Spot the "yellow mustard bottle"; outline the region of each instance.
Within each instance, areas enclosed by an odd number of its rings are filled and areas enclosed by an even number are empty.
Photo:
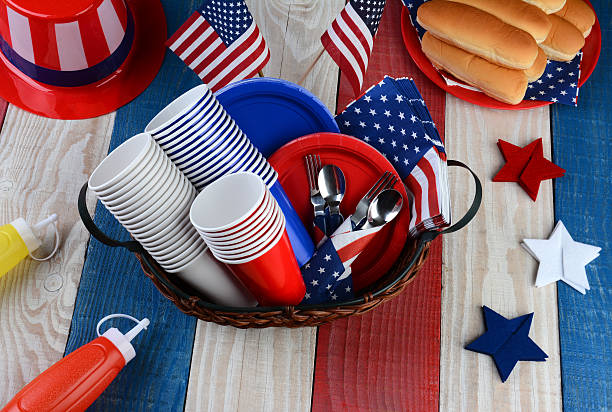
[[[54,254],[57,249],[58,243],[58,232],[55,224],[58,215],[54,214],[31,227],[23,218],[18,218],[10,223],[0,227],[0,276],[4,275],[26,257],[41,246],[40,235],[45,227],[50,224],[55,225],[56,235],[56,243],[53,252],[47,258],[41,259],[32,257],[36,260],[47,260]]]

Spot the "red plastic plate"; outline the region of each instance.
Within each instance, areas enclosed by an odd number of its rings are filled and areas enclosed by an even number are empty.
[[[415,27],[411,24],[409,11],[404,7],[402,11],[401,24],[402,34],[405,46],[418,67],[429,79],[442,89],[460,99],[480,106],[497,109],[514,110],[526,109],[544,106],[551,104],[552,102],[526,100],[517,105],[512,105],[498,101],[488,96],[481,92],[467,89],[457,86],[449,86],[422,51],[420,42]],[[586,38],[580,70],[579,88],[583,85],[592,73],[597,63],[601,50],[601,29],[597,17],[590,35]],[[592,7],[591,3],[587,0],[584,1]],[[461,81],[453,78],[452,80]]]
[[[280,182],[301,219],[307,228],[312,228],[313,212],[309,197],[309,188],[303,156],[310,154],[319,154],[323,164],[333,164],[341,167],[346,179],[346,193],[341,205],[341,213],[346,217],[354,211],[357,204],[362,197],[386,170],[398,174],[388,160],[375,149],[362,141],[346,135],[331,133],[318,133],[302,137],[288,143],[276,151],[268,160],[278,173]],[[396,184],[395,188],[404,196],[404,206],[396,219],[381,230],[352,265],[354,289],[358,290],[371,284],[385,274],[400,255],[407,238],[410,219],[410,210],[405,189],[402,184]]]

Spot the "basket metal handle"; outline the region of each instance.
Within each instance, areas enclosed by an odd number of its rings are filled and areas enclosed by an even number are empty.
[[[86,195],[88,187],[87,181],[81,188],[78,199],[78,208],[79,214],[83,223],[92,236],[105,245],[113,247],[123,247],[134,253],[141,253],[144,251],[141,245],[135,241],[119,241],[111,238],[100,229],[97,227],[88,211],[86,201]]]
[[[454,224],[443,230],[439,231],[427,231],[422,233],[418,239],[416,248],[414,254],[402,273],[392,281],[373,292],[371,296],[375,297],[385,292],[394,286],[402,279],[406,276],[407,272],[411,269],[427,244],[442,234],[447,234],[455,232],[466,226],[476,215],[480,207],[482,200],[482,185],[477,175],[465,164],[459,161],[450,159],[446,161],[448,166],[454,166],[463,168],[469,171],[474,179],[475,187],[475,191],[474,198],[470,207],[463,217]],[[411,277],[416,276],[414,272]]]
[[[387,291],[403,279],[416,262],[426,245],[440,235],[456,232],[467,225],[475,216],[478,211],[482,201],[482,185],[476,174],[464,163],[454,160],[447,160],[448,166],[456,166],[469,170],[475,182],[475,193],[472,204],[464,216],[454,224],[442,231],[427,231],[422,233],[417,241],[416,249],[410,261],[399,275],[390,282],[372,292],[371,296],[375,297]],[[172,292],[183,299],[190,299],[189,295],[164,279],[157,271],[152,259],[136,241],[121,242],[113,239],[104,234],[94,223],[87,209],[85,200],[87,187],[87,182],[80,191],[78,205],[79,213],[83,222],[90,233],[101,242],[112,247],[121,246],[142,256],[142,262],[155,277],[159,281]],[[200,299],[196,302],[200,306],[213,310],[222,310],[226,312],[249,312],[265,310],[281,310],[286,309],[281,307],[269,308],[258,307],[254,308],[231,308],[204,301]],[[335,302],[315,305],[307,305],[308,309],[326,309],[338,306]],[[344,305],[356,305],[364,303],[364,297],[357,297],[352,300],[343,302]],[[413,272],[412,276],[417,275]]]
[[[456,223],[441,231],[428,231],[423,233],[420,238],[420,241],[427,242],[431,241],[441,234],[447,234],[455,232],[463,228],[474,218],[480,207],[482,200],[482,184],[477,176],[468,166],[461,162],[456,160],[448,160],[446,165],[460,167],[468,170],[471,174],[475,183],[475,193],[474,198],[470,207],[463,217],[458,221]]]

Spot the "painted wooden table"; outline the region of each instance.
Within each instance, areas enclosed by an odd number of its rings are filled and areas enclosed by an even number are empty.
[[[199,80],[169,53],[155,83],[133,102],[114,113],[90,120],[62,121],[41,118],[10,105],[0,104],[0,224],[22,216],[33,222],[54,211],[60,213],[61,251],[53,260],[41,264],[27,259],[0,280],[0,405],[4,404],[24,385],[57,360],[95,337],[95,322],[106,314],[121,312],[152,319],[151,328],[136,339],[137,355],[90,409],[110,411],[160,410],[321,411],[364,410],[380,411],[491,410],[530,411],[604,411],[612,409],[612,305],[610,212],[612,200],[610,173],[612,134],[609,100],[612,81],[610,51],[612,8],[606,0],[593,1],[603,29],[603,55],[591,79],[580,91],[580,107],[551,106],[525,111],[496,111],[468,104],[444,93],[423,77],[405,52],[400,38],[400,0],[388,0],[366,79],[366,88],[385,74],[414,77],[445,139],[449,157],[469,163],[484,182],[484,203],[475,221],[466,229],[435,242],[426,266],[401,296],[363,316],[346,319],[319,328],[242,330],[202,322],[183,314],[165,300],[142,273],[134,257],[124,251],[110,249],[89,238],[77,215],[76,199],[79,188],[107,152],[141,129],[159,109]],[[320,51],[319,37],[342,7],[344,0],[250,0],[248,4],[271,49],[272,58],[263,74],[298,81]],[[591,289],[585,297],[563,284],[533,287],[537,263],[518,246],[522,238],[545,238],[560,218],[577,240],[603,247],[602,255],[587,268]],[[490,357],[463,350],[463,346],[484,331],[481,306],[488,305],[508,318],[535,311],[530,335],[550,357],[546,362],[520,362],[506,383],[501,383]],[[521,146],[542,136],[546,155],[567,170],[566,177],[544,184],[535,203],[516,185],[490,182],[503,161],[495,143],[499,137]],[[333,112],[350,102],[350,88],[328,56],[324,56],[304,82]],[[468,208],[473,189],[466,174],[450,173],[453,209],[456,216]],[[176,29],[196,7],[195,2],[164,2],[170,32]],[[95,221],[116,237],[128,236],[102,206],[96,208]],[[95,200],[89,197],[89,208],[94,211]]]

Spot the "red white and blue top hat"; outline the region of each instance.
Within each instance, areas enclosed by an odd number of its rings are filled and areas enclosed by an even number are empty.
[[[133,99],[145,89],[154,78],[161,65],[165,51],[166,25],[164,13],[159,0],[0,0],[0,96],[12,103],[32,112],[50,117],[69,119],[92,117],[110,112]]]

